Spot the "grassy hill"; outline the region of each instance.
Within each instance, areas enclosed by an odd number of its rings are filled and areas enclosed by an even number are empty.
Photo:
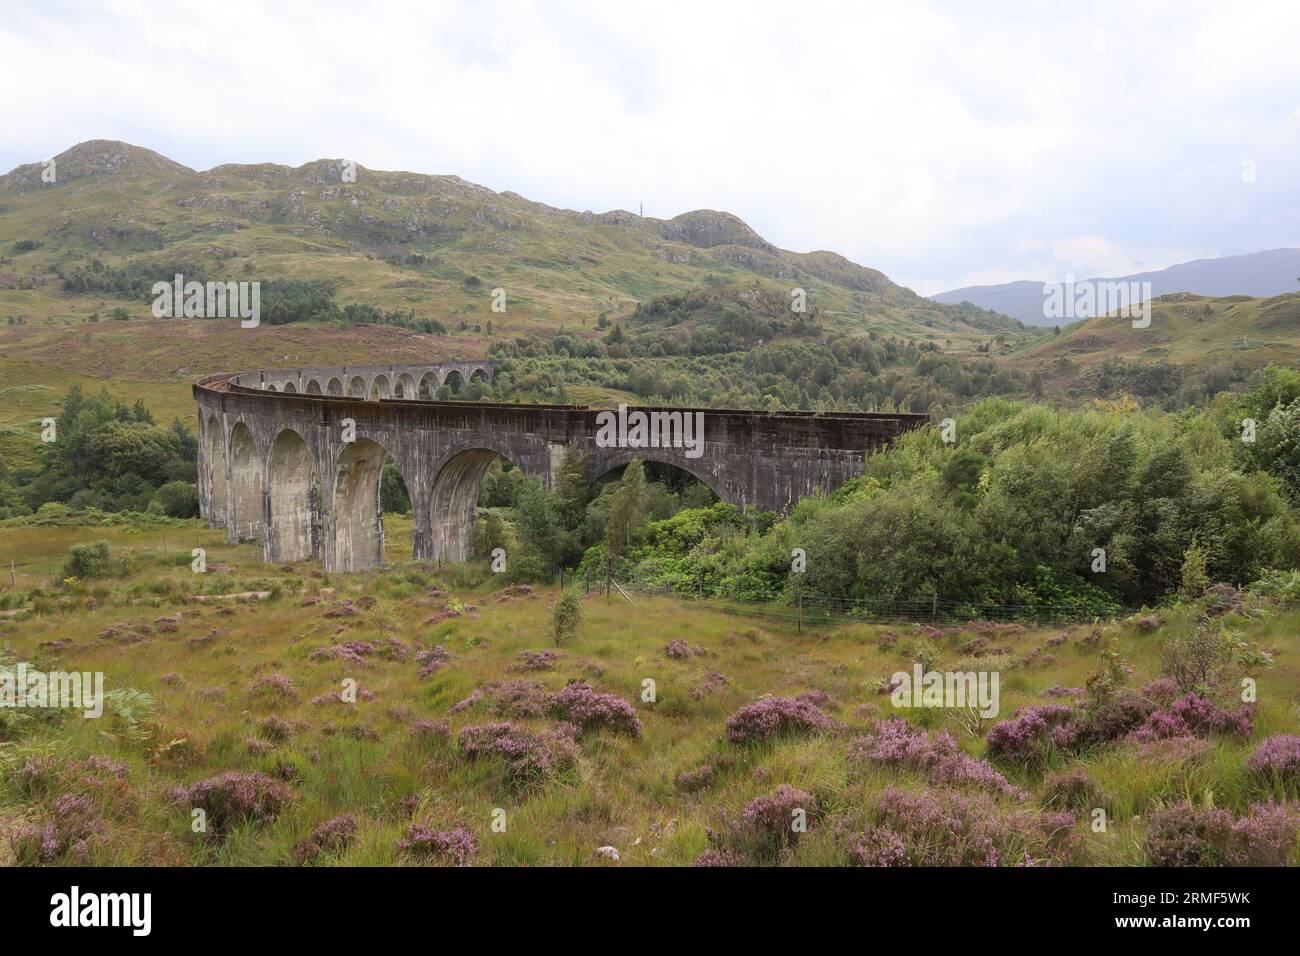
[[[942,335],[975,340],[984,331],[971,318],[989,314],[935,304],[893,283],[881,273],[829,252],[794,253],[776,248],[730,213],[699,209],[664,221],[618,210],[599,214],[552,208],[509,192],[499,193],[456,177],[380,171],[324,159],[296,168],[274,165],[225,165],[199,173],[142,148],[112,141],[89,141],[55,156],[56,183],[43,183],[41,164],[22,165],[0,179],[0,289],[42,292],[61,285],[56,277],[94,268],[123,269],[154,279],[170,277],[175,269],[226,280],[324,280],[336,285],[340,300],[405,311],[452,326],[483,326],[490,318],[497,333],[590,328],[602,313],[615,318],[654,296],[696,288],[715,280],[751,283],[788,301],[792,287],[806,288],[810,304],[841,326],[866,329],[882,323],[920,338]],[[100,304],[39,295],[0,298],[3,312],[26,312],[38,321],[55,314],[85,314]],[[507,313],[491,313],[491,288],[506,289]],[[133,317],[147,314],[143,296],[126,306]],[[1021,325],[1002,317],[999,326],[1013,332]]]
[[[1290,366],[1300,365],[1300,292],[1260,300],[1244,296],[1211,297],[1182,293],[1163,296],[1153,301],[1149,328],[1134,329],[1130,318],[1112,315],[1083,320],[1032,343],[1021,343],[1017,352],[1000,360],[1019,368],[1039,371],[1049,394],[1076,397],[1109,394],[1119,389],[1150,400],[1176,399],[1181,391],[1185,401],[1244,381],[1255,371],[1271,363]]]

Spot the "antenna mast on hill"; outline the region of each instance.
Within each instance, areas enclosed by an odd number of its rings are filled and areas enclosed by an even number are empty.
[[[642,200],[640,203],[640,212],[639,214],[640,218],[644,218],[644,203]]]

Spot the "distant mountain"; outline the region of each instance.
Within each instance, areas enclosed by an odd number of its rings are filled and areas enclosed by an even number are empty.
[[[803,253],[778,249],[732,213],[698,209],[663,221],[620,210],[598,213],[559,209],[450,176],[373,170],[351,161],[324,158],[296,168],[274,164],[224,165],[198,172],[142,147],[96,139],[73,147],[46,163],[25,164],[0,177],[0,304],[37,322],[45,316],[89,314],[102,306],[48,295],[6,296],[6,290],[70,291],[66,276],[88,276],[73,292],[103,290],[119,280],[130,292],[180,272],[223,281],[323,280],[331,284],[340,304],[356,303],[433,320],[475,336],[567,329],[594,337],[600,317],[616,322],[650,299],[724,285],[747,287],[790,303],[795,287],[806,290],[807,307],[828,328],[888,334],[921,341],[973,344],[998,333],[1026,334],[1020,322],[979,309],[938,304],[890,281],[884,274],[825,250]],[[143,295],[127,305],[131,319],[149,316]],[[493,312],[493,288],[505,289],[507,312]]]
[[[1175,265],[1165,269],[1112,278],[1091,278],[1088,282],[1150,282],[1152,298],[1183,292],[1214,297],[1241,295],[1264,298],[1300,291],[1300,248],[1288,248],[1227,257],[1196,260]],[[1068,323],[1044,317],[1044,282],[1022,280],[996,285],[966,287],[931,296],[932,301],[957,305],[963,301],[1016,318],[1030,325],[1048,326]]]

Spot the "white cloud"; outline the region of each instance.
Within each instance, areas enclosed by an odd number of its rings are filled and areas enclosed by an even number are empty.
[[[1236,7],[1168,2],[968,8],[957,4],[581,3],[450,2],[259,4],[233,0],[219,4],[114,2],[96,12],[58,3],[13,8],[0,26],[0,59],[20,82],[0,87],[0,114],[7,118],[0,165],[36,161],[90,137],[126,139],[201,169],[231,161],[298,163],[342,155],[371,167],[449,173],[556,205],[599,210],[645,203],[647,214],[668,217],[696,207],[727,208],[784,248],[832,248],[928,293],[993,273],[1037,279],[1148,267],[1172,254],[1195,257],[1298,244],[1294,218],[1275,213],[1300,206],[1298,146],[1300,8],[1290,2]],[[1248,189],[1239,171],[1248,156],[1260,172]]]

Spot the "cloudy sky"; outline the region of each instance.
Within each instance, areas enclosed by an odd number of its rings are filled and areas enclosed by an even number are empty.
[[[1300,3],[1101,2],[965,3],[672,2],[350,2],[6,3],[0,45],[7,81],[0,88],[0,170],[49,157],[84,139],[111,138],[142,145],[200,170],[229,161],[295,164],[342,156],[374,168],[448,173],[557,206],[600,211],[621,207],[664,218],[701,206],[732,211],[784,249],[838,251],[926,294],[968,284],[1126,273],[1198,258],[1300,245]]]

